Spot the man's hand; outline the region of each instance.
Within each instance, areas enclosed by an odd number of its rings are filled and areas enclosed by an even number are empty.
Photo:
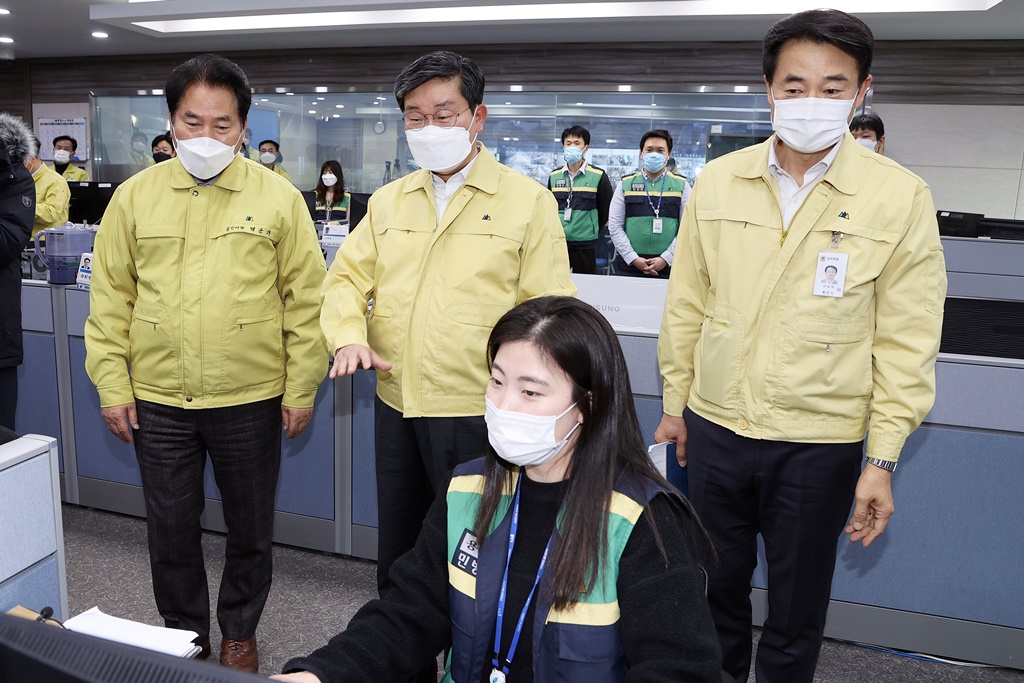
[[[352,344],[339,348],[336,352],[334,362],[328,376],[333,379],[339,376],[353,374],[361,367],[365,369],[376,369],[384,371],[390,370],[392,365],[381,358],[377,353],[367,346],[356,344]]]
[[[320,679],[315,675],[309,672],[304,671],[288,674],[280,674],[269,677],[271,680],[288,681],[295,683],[321,683]]]
[[[638,256],[638,257],[631,262],[631,265],[638,270],[645,273],[648,267],[648,260]]]
[[[132,444],[133,440],[131,428],[138,429],[139,427],[136,409],[136,403],[125,404],[101,408],[101,415],[108,429],[116,436],[126,444]]]
[[[665,269],[668,265],[667,261],[659,256],[646,260],[646,266],[644,269],[644,274],[651,276],[658,277],[661,271]]]
[[[891,486],[891,472],[871,464],[866,464],[859,479],[856,489],[854,511],[849,523],[845,529],[845,533],[849,534],[851,542],[861,541],[862,547],[867,547],[884,532],[889,520],[894,513],[894,504]]]
[[[292,408],[282,405],[282,418],[283,426],[287,431],[286,438],[291,439],[296,437],[306,428],[310,421],[312,416],[313,408]]]
[[[678,462],[681,467],[685,467],[687,463],[686,452],[687,431],[684,419],[680,416],[670,416],[664,413],[662,419],[654,435],[654,439],[656,443],[662,443],[670,440],[676,444],[676,457]]]

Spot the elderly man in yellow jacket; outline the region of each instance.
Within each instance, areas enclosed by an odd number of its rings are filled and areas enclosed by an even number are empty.
[[[35,185],[36,197],[35,217],[32,233],[33,238],[40,231],[45,229],[64,225],[68,219],[70,203],[70,190],[66,180],[52,169],[47,167],[38,157],[34,156],[25,159],[22,163],[31,174]],[[38,138],[33,137],[38,149],[39,142]]]
[[[750,579],[757,561],[756,535],[763,535],[767,555],[769,612],[757,651],[757,681],[811,682],[820,648],[840,531],[867,546],[883,532],[894,509],[890,478],[907,436],[917,428],[932,406],[946,283],[943,253],[928,185],[901,166],[856,144],[847,127],[869,86],[873,40],[870,29],[859,19],[835,10],[813,10],[782,19],[764,39],[764,71],[776,134],[766,142],[710,162],[698,177],[679,232],[679,254],[670,279],[658,350],[664,385],[664,415],[655,440],[676,442],[679,459],[689,463],[689,495],[720,551],[718,565],[709,572],[709,600],[723,650],[725,669],[738,681],[747,681],[751,655]]]
[[[280,463],[282,423],[290,439],[302,432],[310,421],[315,394],[326,372],[327,351],[318,323],[320,290],[326,270],[309,213],[299,192],[278,175],[264,172],[237,154],[252,99],[247,78],[237,65],[217,55],[201,55],[173,70],[165,89],[178,157],[141,171],[117,188],[97,233],[90,300],[92,312],[86,323],[87,370],[98,391],[107,428],[126,442],[134,442],[143,482],[155,598],[167,626],[198,631],[209,654],[209,599],[200,538],[204,466],[208,453],[222,498],[227,534],[226,560],[218,605],[222,664],[253,672],[259,667],[255,633],[272,581],[271,544],[275,493]]]
[[[553,196],[542,186],[498,163],[476,138],[485,124],[484,75],[473,62],[449,51],[426,54],[401,72],[394,91],[403,113],[410,150],[420,170],[379,189],[370,200],[367,215],[342,246],[324,284],[321,323],[330,348],[338,353],[330,376],[354,372],[359,367],[377,369],[376,458],[379,520],[378,585],[385,590],[390,564],[413,545],[436,488],[447,471],[459,463],[482,455],[487,445],[484,393],[489,377],[485,346],[493,324],[508,310],[526,299],[544,295],[574,295],[564,235]],[[368,299],[374,301],[367,319]]]

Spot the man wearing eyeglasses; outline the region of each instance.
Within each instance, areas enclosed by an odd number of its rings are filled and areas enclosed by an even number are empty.
[[[576,295],[570,275],[566,243],[553,195],[539,184],[499,163],[478,139],[488,112],[483,102],[484,75],[472,61],[451,52],[436,52],[423,56],[400,72],[394,92],[405,119],[405,132],[413,159],[421,169],[378,190],[369,201],[366,217],[341,247],[324,283],[321,325],[335,357],[331,378],[352,373],[361,368],[377,370],[376,433],[376,465],[379,519],[378,584],[382,592],[388,587],[388,571],[393,561],[412,547],[438,484],[454,465],[483,455],[487,446],[484,394],[489,375],[486,359],[486,341],[495,322],[508,310],[527,299],[547,295]]]

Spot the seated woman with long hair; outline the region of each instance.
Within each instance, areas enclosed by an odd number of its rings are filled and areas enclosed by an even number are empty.
[[[343,172],[340,163],[335,160],[328,160],[322,164],[320,176],[314,191],[316,199],[315,206],[315,220],[319,222],[338,221],[347,221],[351,196],[346,190]]]
[[[506,313],[493,328],[487,348],[492,374],[486,393],[486,420],[491,448],[483,458],[458,466],[429,513],[415,547],[392,567],[392,590],[360,609],[344,632],[310,655],[286,663],[284,681],[404,681],[430,663],[439,651],[450,648],[444,680],[459,683],[652,682],[721,681],[721,653],[705,596],[704,564],[712,553],[708,538],[687,501],[652,467],[638,426],[624,356],[610,324],[590,305],[565,296],[529,300]]]

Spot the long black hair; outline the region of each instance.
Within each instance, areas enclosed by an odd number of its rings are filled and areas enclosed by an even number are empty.
[[[314,191],[318,200],[326,203],[326,196],[328,189],[332,190],[333,200],[334,203],[339,203],[343,200],[345,192],[345,181],[341,165],[337,160],[328,160],[323,163],[321,167],[320,174],[317,179],[317,184]],[[322,176],[328,170],[337,177],[337,183],[331,188],[329,188],[323,183]]]
[[[664,487],[673,488],[655,469],[647,453],[634,406],[625,359],[614,331],[605,318],[590,305],[571,297],[557,296],[532,299],[508,311],[493,328],[488,343],[488,359],[491,364],[502,344],[524,340],[534,345],[536,349],[569,377],[573,385],[573,399],[583,416],[568,471],[568,484],[560,522],[561,543],[552,563],[551,597],[556,608],[563,608],[576,601],[582,588],[595,584],[599,558],[605,556],[607,511],[616,478],[620,473],[654,481]],[[480,540],[486,537],[504,490],[511,490],[515,467],[499,458],[492,449],[488,449],[484,492],[473,531]],[[688,502],[680,495],[680,499],[695,522],[697,547],[706,560],[712,556],[711,544]],[[664,557],[667,557],[651,514],[645,514]]]

